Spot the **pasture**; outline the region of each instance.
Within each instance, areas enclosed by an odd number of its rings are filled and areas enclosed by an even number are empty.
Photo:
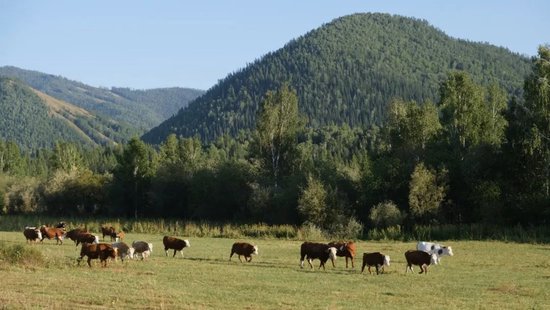
[[[144,261],[109,261],[107,268],[100,267],[96,259],[90,269],[85,260],[78,267],[75,261],[81,249],[68,239],[59,247],[54,240],[44,240],[44,244],[26,245],[22,232],[0,232],[2,246],[24,245],[39,251],[46,259],[41,263],[10,264],[0,256],[0,305],[7,309],[30,308],[83,308],[102,309],[106,308],[169,309],[179,308],[202,309],[306,309],[425,308],[538,309],[550,307],[550,245],[473,241],[449,241],[441,243],[452,246],[455,256],[442,258],[442,265],[429,267],[427,275],[419,275],[417,266],[414,274],[405,274],[405,259],[403,254],[406,250],[415,248],[415,242],[357,242],[357,255],[354,269],[345,269],[345,259],[339,257],[334,268],[327,262],[327,271],[299,267],[299,249],[301,241],[273,239],[238,239],[259,245],[259,255],[253,257],[252,263],[240,263],[236,256],[229,262],[230,248],[235,239],[215,238],[188,238],[192,247],[184,249],[184,258],[178,253],[174,258],[165,256],[161,235],[128,233],[124,241],[129,244],[136,239],[154,243],[152,256]],[[360,274],[362,252],[378,251],[391,256],[391,264],[382,275]]]

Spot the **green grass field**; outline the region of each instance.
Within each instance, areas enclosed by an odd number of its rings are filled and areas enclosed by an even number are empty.
[[[75,260],[80,250],[69,240],[57,247],[54,240],[45,240],[43,244],[27,245],[43,253],[47,263],[11,264],[0,257],[0,305],[6,309],[28,308],[77,309],[84,308],[177,309],[181,308],[200,309],[321,309],[411,308],[512,309],[537,309],[550,308],[550,246],[499,242],[449,241],[443,243],[452,246],[455,256],[442,258],[442,265],[430,267],[427,275],[405,273],[404,251],[415,248],[415,243],[389,242],[357,242],[358,254],[354,269],[345,269],[345,260],[338,258],[336,269],[329,265],[325,271],[299,268],[299,249],[301,242],[272,239],[245,240],[259,245],[259,255],[254,257],[251,263],[240,263],[236,255],[230,262],[228,258],[233,239],[211,238],[189,238],[192,247],[184,249],[185,259],[178,253],[175,258],[165,256],[162,244],[162,235],[138,234],[127,234],[125,241],[130,244],[134,240],[145,240],[154,244],[152,256],[144,261],[109,262],[107,268],[102,268],[96,260],[90,269],[84,260],[78,267]],[[391,264],[383,275],[360,274],[362,252],[378,251],[391,256]],[[0,240],[4,247],[26,243],[22,232],[0,232]]]

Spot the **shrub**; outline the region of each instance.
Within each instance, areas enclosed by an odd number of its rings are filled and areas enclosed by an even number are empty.
[[[39,250],[27,245],[15,244],[17,245],[9,245],[4,242],[0,242],[0,264],[16,265],[20,265],[26,267],[30,267],[45,266],[45,259],[43,255]]]
[[[401,225],[404,217],[402,213],[392,201],[386,201],[378,204],[371,209],[370,213],[369,218],[374,226],[378,228],[384,228],[399,225]]]

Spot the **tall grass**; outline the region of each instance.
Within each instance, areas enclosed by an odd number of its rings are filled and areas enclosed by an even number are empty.
[[[526,243],[550,243],[550,226],[501,226],[478,224],[456,225],[417,225],[412,230],[408,231],[399,226],[380,229],[373,228],[364,230],[362,234],[350,236],[332,235],[315,226],[307,225],[302,226],[257,224],[243,224],[183,221],[174,219],[151,219],[89,218],[63,218],[38,215],[24,216],[0,216],[0,231],[22,231],[25,226],[53,225],[62,220],[66,222],[69,228],[84,227],[93,232],[99,232],[101,226],[108,225],[112,226],[117,230],[133,233],[165,234],[169,235],[197,237],[232,238],[250,238],[300,240],[354,239],[383,240],[405,241],[426,240],[491,240],[510,241]]]

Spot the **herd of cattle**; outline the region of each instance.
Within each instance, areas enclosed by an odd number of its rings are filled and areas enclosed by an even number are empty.
[[[88,256],[87,263],[91,267],[91,259],[99,259],[102,266],[106,266],[108,259],[133,259],[138,258],[142,260],[151,255],[154,244],[143,241],[134,241],[129,247],[123,240],[125,236],[123,231],[118,232],[112,227],[101,227],[103,241],[107,235],[111,238],[111,243],[99,242],[99,237],[90,233],[84,228],[77,228],[66,232],[66,225],[63,221],[52,227],[44,225],[40,227],[25,227],[23,234],[28,242],[41,242],[46,238],[50,240],[55,239],[57,244],[62,244],[65,237],[71,239],[77,245],[82,244],[80,256],[77,260],[79,265],[84,256]],[[316,259],[320,260],[319,268],[325,269],[325,263],[330,259],[334,268],[337,256],[346,258],[346,268],[348,268],[348,259],[351,263],[351,267],[354,268],[354,259],[356,255],[356,246],[353,241],[339,242],[321,243],[305,242],[301,244],[300,253],[300,267],[303,268],[306,258],[311,268],[313,268],[312,260]],[[439,264],[442,256],[453,256],[452,248],[435,243],[422,241],[417,244],[417,250],[409,250],[404,253],[407,263],[406,274],[409,270],[413,272],[412,265],[420,266],[420,273],[427,273],[427,266]],[[363,253],[361,274],[367,266],[370,274],[374,266],[377,274],[384,270],[384,266],[390,266],[390,257],[379,252]],[[229,261],[235,253],[242,263],[241,256],[244,256],[246,262],[250,262],[253,255],[258,255],[258,246],[243,242],[237,242],[232,245]],[[166,257],[169,250],[173,250],[173,258],[179,250],[183,258],[183,249],[190,246],[189,241],[169,236],[164,236],[163,241]]]

